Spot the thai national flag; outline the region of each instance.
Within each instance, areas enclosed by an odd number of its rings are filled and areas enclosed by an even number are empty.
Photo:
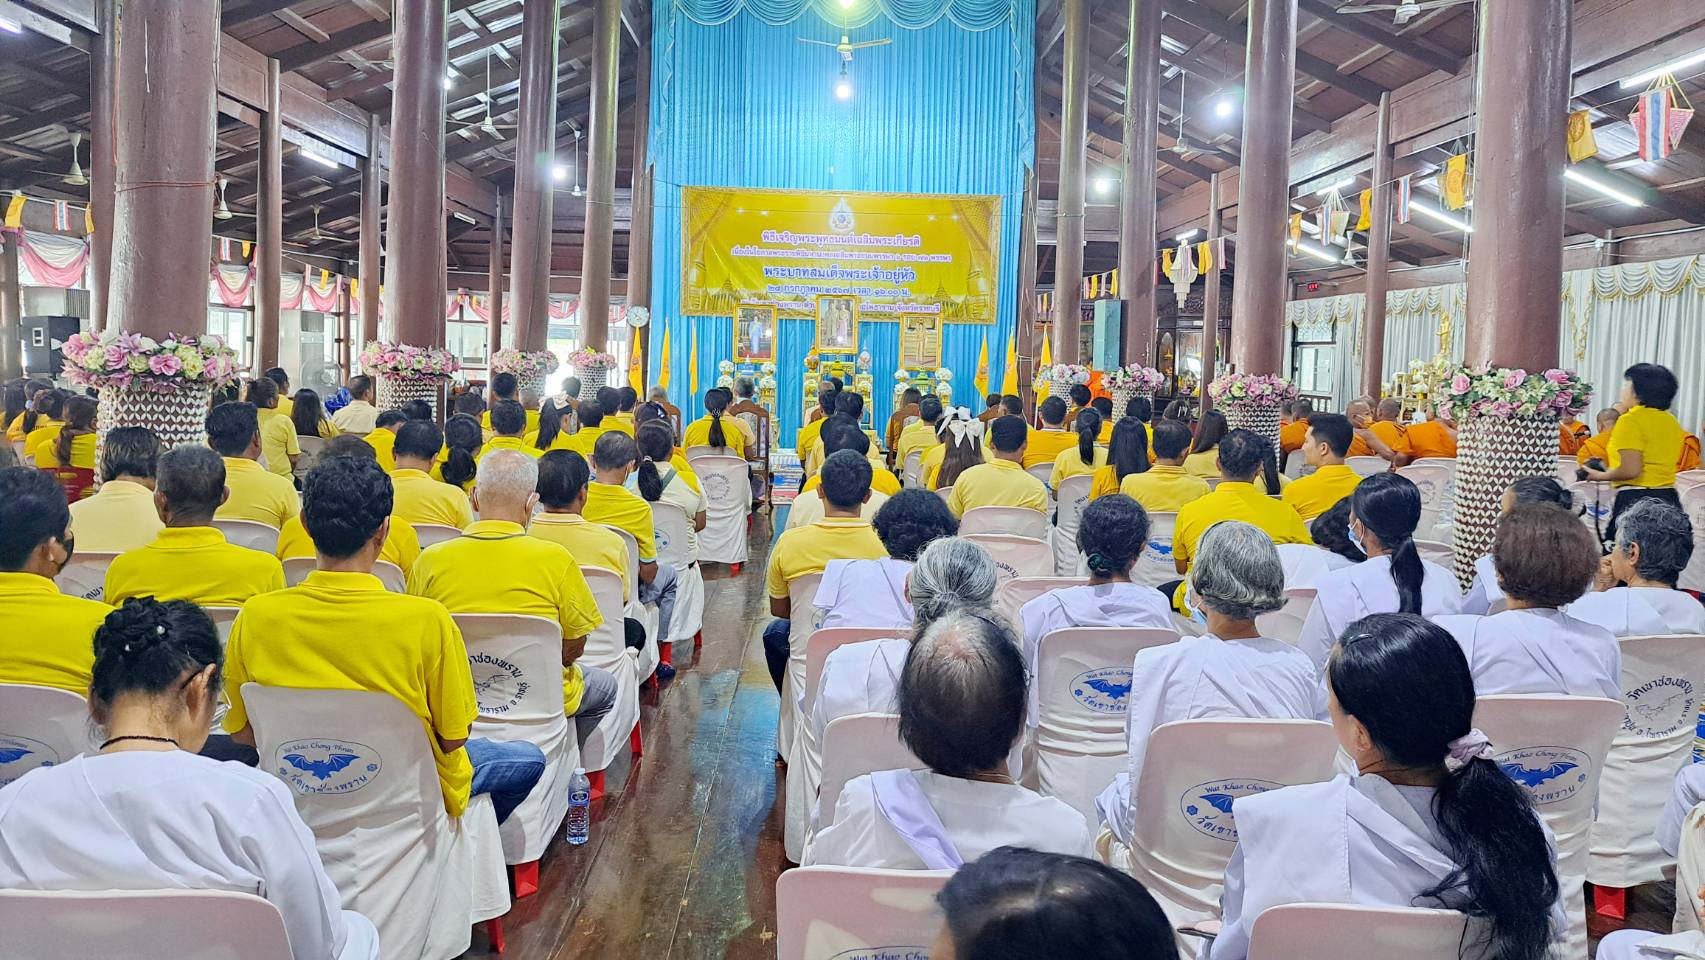
[[[70,204],[66,201],[54,201],[54,211],[55,229],[59,231],[68,232],[71,228]]]
[[[1640,158],[1649,162],[1666,158],[1671,151],[1669,132],[1670,124],[1670,95],[1668,87],[1662,87],[1642,94],[1630,119],[1635,130]]]

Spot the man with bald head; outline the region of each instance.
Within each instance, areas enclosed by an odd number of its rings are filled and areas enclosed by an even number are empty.
[[[1397,465],[1396,458],[1399,454],[1381,439],[1371,430],[1375,405],[1373,401],[1364,397],[1352,401],[1347,405],[1345,414],[1354,429],[1352,441],[1346,457],[1379,456]]]
[[[1365,427],[1390,453],[1383,451],[1370,440],[1369,443],[1379,455],[1391,461],[1395,467],[1409,461],[1411,451],[1405,427],[1399,421],[1402,411],[1401,400],[1387,397],[1377,403],[1375,419]]]

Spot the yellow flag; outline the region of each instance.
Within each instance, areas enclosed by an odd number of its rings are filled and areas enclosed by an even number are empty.
[[[1002,395],[1017,395],[1019,389],[1018,376],[1017,336],[1015,331],[1008,337],[1005,366],[1001,388]]]
[[[640,330],[636,328],[630,328],[630,359],[628,367],[628,378],[629,386],[642,396],[644,395],[644,371],[642,353],[639,340]]]
[[[1041,355],[1039,361],[1040,367],[1044,369],[1053,365],[1051,354],[1051,336],[1044,336],[1042,340]]]
[[[1289,221],[1289,237],[1293,243],[1300,241],[1303,213],[1293,213]]]
[[[1583,109],[1570,114],[1567,125],[1567,141],[1568,153],[1571,163],[1578,163],[1585,159],[1595,156],[1599,153],[1591,122],[1589,110]]]
[[[1119,284],[1120,278],[1119,271],[1116,267],[1111,273],[1110,294],[1113,298],[1119,298]]]
[[[988,391],[989,369],[988,340],[986,332],[983,337],[977,364],[976,374],[974,380],[978,393],[986,395]]]
[[[12,197],[7,206],[4,219],[4,226],[8,228],[17,229],[22,227],[21,218],[27,200],[21,192],[16,192]]]
[[[659,357],[659,373],[658,386],[668,389],[670,379],[670,343],[669,330],[665,327]]]
[[[1173,261],[1172,248],[1163,248],[1161,262],[1161,274],[1166,277],[1170,277]]]
[[[1201,273],[1205,273],[1213,268],[1213,264],[1211,252],[1211,243],[1204,241],[1197,244],[1197,262],[1198,269]]]
[[[325,268],[321,268],[320,273],[319,287],[322,291],[330,285],[330,275],[329,270]]]
[[[689,395],[696,398],[698,394],[698,354],[696,342],[696,323],[690,333],[689,374]]]
[[[1467,170],[1466,166],[1467,156],[1463,154],[1450,157],[1447,161],[1441,184],[1445,208],[1453,210],[1461,209],[1466,204],[1467,182]]]
[[[253,246],[253,242],[249,241],[242,241],[242,258],[246,263],[250,258],[251,250]]]
[[[1358,231],[1364,231],[1371,228],[1371,200],[1372,190],[1361,190],[1360,197],[1360,215],[1354,229]]]
[[[359,279],[352,279],[350,283],[350,299],[353,301],[359,301]]]
[[[86,234],[93,234],[96,230],[91,207],[86,207],[84,222]]]

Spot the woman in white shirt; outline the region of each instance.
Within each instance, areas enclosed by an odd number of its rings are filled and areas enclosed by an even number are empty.
[[[1618,637],[1705,633],[1705,606],[1690,594],[1675,588],[1678,577],[1690,561],[1694,548],[1694,532],[1684,511],[1659,499],[1647,498],[1627,508],[1619,518],[1614,548],[1601,562],[1597,592],[1589,592],[1568,607],[1569,615],[1603,627]]]
[[[1410,613],[1429,618],[1458,612],[1462,600],[1456,579],[1449,570],[1421,558],[1412,538],[1421,515],[1421,496],[1412,481],[1392,472],[1363,478],[1350,498],[1349,538],[1368,555],[1367,561],[1322,575],[1316,582],[1317,596],[1299,635],[1297,647],[1311,658],[1318,677],[1337,638],[1349,624],[1373,613]]]
[[[873,517],[872,526],[890,556],[881,559],[831,560],[826,566],[814,603],[820,616],[819,628],[852,627],[891,628],[909,632],[913,622],[913,608],[906,595],[906,580],[919,554],[931,541],[955,535],[959,524],[940,496],[916,489],[902,491],[886,501]]]
[[[107,737],[97,752],[33,770],[0,791],[0,888],[44,890],[217,890],[247,893],[265,898],[280,909],[294,960],[361,960],[378,957],[377,932],[367,917],[341,909],[339,895],[323,869],[313,837],[296,812],[290,792],[277,778],[235,762],[220,762],[195,755],[206,740],[220,688],[222,649],[210,619],[193,603],[134,598],[110,615],[94,636],[95,659],[90,689],[90,713]]]
[[[1500,515],[1508,512],[1516,503],[1538,503],[1555,505],[1570,511],[1575,510],[1572,494],[1554,478],[1537,476],[1519,478],[1505,491],[1501,498]],[[1475,574],[1470,586],[1463,598],[1461,614],[1488,615],[1494,604],[1505,598],[1498,585],[1491,554],[1476,559],[1474,566]]]
[[[1489,616],[1454,615],[1435,619],[1456,638],[1465,653],[1480,695],[1537,694],[1622,698],[1620,649],[1614,636],[1604,628],[1571,615],[1565,610],[1585,593],[1599,565],[1599,551],[1591,532],[1572,513],[1553,505],[1518,503],[1498,520],[1493,547],[1495,574],[1508,609]]]
[[[1016,783],[1008,771],[1009,754],[1024,728],[1026,670],[1011,630],[991,613],[957,609],[934,622],[908,650],[897,693],[900,739],[926,769],[882,771],[853,778],[844,786],[831,819],[806,849],[803,863],[902,869],[954,869],[1000,846],[1014,846],[1084,856],[1090,852],[1090,835],[1082,815],[1057,799],[1043,797]]]
[[[1248,956],[1250,931],[1262,911],[1282,904],[1312,902],[1397,907],[1442,907],[1472,914],[1462,956],[1528,960],[1543,958],[1564,922],[1550,841],[1525,792],[1498,768],[1493,745],[1471,725],[1477,690],[1460,650],[1442,629],[1410,614],[1377,614],[1352,624],[1331,655],[1328,670],[1331,718],[1340,743],[1358,770],[1323,783],[1292,786],[1239,798],[1235,807],[1238,842],[1226,870],[1222,927],[1209,952],[1210,960],[1243,960]]]

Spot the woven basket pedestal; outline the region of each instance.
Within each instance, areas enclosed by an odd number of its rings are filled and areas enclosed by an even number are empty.
[[[543,395],[546,382],[546,375],[542,372],[534,374],[515,374],[519,393],[532,397],[539,397]]]
[[[378,400],[380,409],[396,409],[406,402],[417,399],[426,401],[437,413],[443,382],[442,378],[417,378],[413,379],[395,378],[380,374],[378,380]]]
[[[206,383],[182,383],[171,393],[154,392],[134,387],[100,387],[97,417],[97,464],[100,459],[109,431],[118,427],[145,427],[153,431],[160,441],[163,449],[187,445],[202,445],[206,443],[205,422],[211,402],[212,386]]]
[[[1218,408],[1226,417],[1229,427],[1233,429],[1247,429],[1267,439],[1275,452],[1279,449],[1280,420],[1281,416],[1280,408],[1246,403],[1225,403]]]
[[[1113,406],[1113,417],[1115,421],[1123,417],[1130,401],[1138,397],[1145,397],[1152,400],[1152,392],[1132,387],[1113,387],[1109,391]]]
[[[1551,476],[1555,474],[1558,430],[1556,418],[1472,416],[1461,425],[1456,470],[1453,550],[1456,575],[1465,588],[1473,580],[1475,560],[1490,552],[1503,493],[1517,479],[1524,476]]]
[[[581,389],[578,399],[582,401],[595,399],[597,390],[608,385],[609,374],[613,367],[602,363],[593,363],[573,367],[574,374],[581,382]]]

